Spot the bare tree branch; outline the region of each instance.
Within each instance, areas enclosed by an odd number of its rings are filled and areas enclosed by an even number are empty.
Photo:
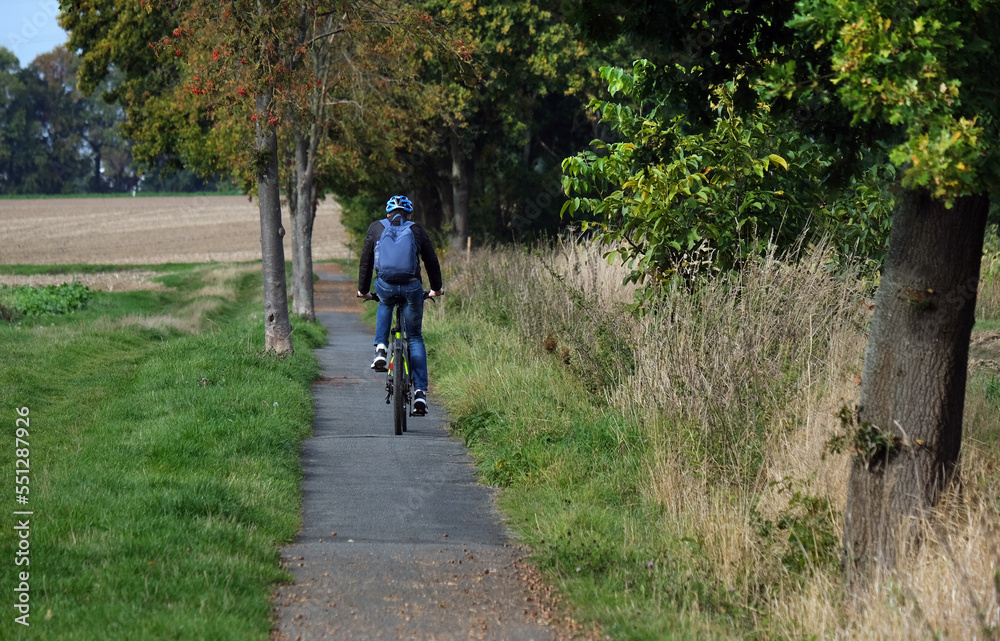
[[[349,99],[342,99],[340,100],[327,101],[325,104],[327,106],[335,106],[345,104],[354,105],[359,111],[364,109],[358,101]]]
[[[332,31],[319,35],[313,37],[303,43],[306,47],[307,46],[318,40],[326,38],[330,36],[337,35],[345,32],[347,30],[342,27],[338,27]]]

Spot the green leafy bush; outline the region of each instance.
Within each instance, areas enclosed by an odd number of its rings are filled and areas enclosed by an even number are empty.
[[[870,171],[837,188],[828,185],[836,154],[796,131],[795,123],[776,119],[763,101],[751,113],[740,113],[734,102],[734,82],[717,86],[710,99],[717,118],[706,126],[693,124],[683,115],[674,115],[669,94],[656,84],[657,70],[649,61],[639,60],[630,73],[618,68],[601,68],[602,76],[609,86],[611,101],[593,100],[591,105],[622,141],[618,142],[593,141],[593,149],[563,160],[563,187],[568,198],[561,213],[579,218],[584,229],[609,246],[608,258],[620,258],[631,271],[628,281],[654,285],[680,274],[690,281],[690,275],[710,264],[714,269],[733,270],[747,257],[765,253],[774,246],[781,252],[796,246],[806,234],[829,237],[843,258],[859,255],[881,263],[888,235],[891,198],[882,187],[891,168],[877,152],[866,160]]]
[[[17,313],[24,316],[39,316],[49,314],[60,314],[71,313],[84,307],[90,298],[90,289],[75,280],[71,283],[34,287],[27,285],[12,287],[5,285],[0,288],[0,303],[8,310],[12,309]]]
[[[877,278],[887,252],[894,200],[888,189],[896,181],[896,169],[890,162],[874,162],[866,171],[850,178],[840,197],[820,209],[822,231],[836,251],[830,258],[841,267],[857,266],[860,276],[871,279]]]
[[[373,197],[366,195],[344,196],[338,195],[337,199],[342,208],[341,220],[350,238],[350,247],[353,252],[360,253],[369,227],[374,221],[384,216],[384,203]]]
[[[800,204],[775,173],[793,173],[808,182],[820,155],[817,146],[794,135],[782,138],[774,133],[774,123],[764,114],[742,117],[736,113],[730,87],[720,87],[715,94],[718,117],[710,130],[697,132],[684,116],[669,117],[666,105],[645,90],[645,80],[655,69],[648,61],[637,61],[632,75],[618,68],[601,68],[613,97],[620,92],[624,100],[637,102],[635,107],[625,102],[595,101],[591,104],[626,141],[611,144],[595,140],[596,152],[588,151],[564,160],[564,186],[569,199],[562,212],[584,217],[583,228],[594,230],[600,239],[615,246],[610,255],[619,256],[632,271],[629,279],[635,282],[668,277],[700,247],[707,246],[715,252],[714,263],[725,269],[731,268],[740,257],[757,252],[760,240],[766,245],[771,234],[780,235],[787,243],[793,242],[802,230]]]

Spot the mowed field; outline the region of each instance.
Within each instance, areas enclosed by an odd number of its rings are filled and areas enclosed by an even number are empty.
[[[245,196],[205,196],[113,198],[67,198],[0,200],[0,264],[156,264],[172,262],[246,261],[259,259],[261,254],[259,212],[256,200],[251,201]],[[329,199],[319,204],[312,243],[314,260],[348,257],[347,237],[340,221],[340,205]],[[291,227],[287,210],[283,208],[285,259],[290,260]]]

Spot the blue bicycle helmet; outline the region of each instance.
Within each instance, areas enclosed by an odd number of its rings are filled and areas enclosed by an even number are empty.
[[[402,209],[411,214],[413,210],[413,206],[411,202],[406,196],[400,195],[394,195],[386,202],[386,212],[387,214],[397,209]]]

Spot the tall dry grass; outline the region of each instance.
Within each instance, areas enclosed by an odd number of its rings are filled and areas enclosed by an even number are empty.
[[[983,261],[981,267],[981,274],[976,313],[977,320],[988,321],[1000,321],[1000,236],[995,225],[987,233]]]
[[[621,284],[627,271],[602,259],[600,247],[567,243],[533,252],[494,248],[456,266],[456,297],[486,298],[490,315],[572,366],[594,394],[639,425],[651,444],[646,499],[664,508],[661,527],[700,541],[719,581],[746,591],[745,601],[758,612],[761,635],[768,638],[905,639],[915,638],[992,639],[1000,618],[997,574],[1000,491],[996,407],[970,394],[962,468],[966,483],[962,499],[948,503],[924,523],[924,543],[897,572],[872,588],[864,608],[845,598],[837,561],[849,465],[847,455],[826,455],[825,444],[842,428],[836,412],[857,402],[870,304],[858,282],[829,273],[824,248],[816,248],[790,260],[773,255],[747,262],[738,273],[709,280],[693,293],[680,286],[667,291],[662,303],[640,319],[624,310],[634,300],[634,288]],[[829,549],[806,550],[775,523],[802,527]]]
[[[826,398],[831,388],[846,376],[861,369],[858,335],[868,313],[859,288],[826,272],[827,254],[819,248],[796,263],[783,261],[772,255],[745,263],[737,273],[713,278],[692,294],[681,288],[671,289],[662,305],[635,324],[632,340],[643,347],[643,356],[633,376],[618,389],[611,400],[622,409],[646,411],[651,407],[697,427],[689,434],[690,443],[717,472],[755,486],[766,468],[766,455],[776,439],[813,418],[805,401]]]

